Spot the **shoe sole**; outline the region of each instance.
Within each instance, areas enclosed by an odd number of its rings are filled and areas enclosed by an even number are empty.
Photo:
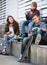
[[[35,41],[35,44],[38,45],[41,39],[41,35],[39,34],[38,34]]]

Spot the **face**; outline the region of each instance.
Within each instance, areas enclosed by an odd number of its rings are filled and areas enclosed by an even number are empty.
[[[36,8],[32,5],[34,4],[31,4],[31,9],[35,9]]]
[[[9,17],[9,21],[12,25],[13,22],[13,18],[11,17]]]
[[[38,18],[40,17],[36,15],[32,18],[33,20],[36,24],[39,23],[40,18]]]

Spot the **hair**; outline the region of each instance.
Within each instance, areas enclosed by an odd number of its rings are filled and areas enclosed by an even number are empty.
[[[10,14],[7,18],[7,24],[9,25],[10,24],[9,19],[10,16],[13,20],[13,25],[17,22],[15,20]]]
[[[33,13],[32,18],[35,16],[40,17],[37,13],[35,14],[34,15]]]
[[[19,32],[19,25],[17,21],[15,21],[15,20],[12,16],[8,16],[7,19],[7,25],[6,23],[4,34],[7,34],[5,33],[9,31],[9,27],[10,23],[9,21],[9,17],[12,17],[13,21],[13,26],[14,32],[15,34],[19,34],[20,30]]]
[[[37,8],[37,2],[32,2],[31,5],[32,3],[34,7]]]

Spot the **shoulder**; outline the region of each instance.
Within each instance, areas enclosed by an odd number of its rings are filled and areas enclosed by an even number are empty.
[[[46,24],[44,22],[40,22],[40,26],[45,26],[46,28]]]
[[[40,22],[40,24],[46,24],[44,22]]]
[[[34,23],[34,21],[33,21],[29,23],[29,26],[32,26]]]

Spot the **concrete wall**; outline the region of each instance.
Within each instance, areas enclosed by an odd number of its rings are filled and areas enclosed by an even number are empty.
[[[15,40],[12,45],[12,54],[16,57],[18,58],[20,56],[21,50],[21,42],[19,42]]]
[[[0,38],[3,37],[4,33],[4,31],[5,25],[0,25]]]
[[[31,58],[31,63],[35,65],[47,65],[47,46],[37,45],[39,46],[33,45],[31,45],[31,55],[30,60]]]
[[[31,47],[30,58],[30,60],[31,64],[36,65],[47,65],[47,46],[39,45],[33,45],[32,43]],[[18,58],[20,54],[21,50],[21,41],[20,43],[16,41],[13,43],[12,50],[12,54]],[[27,53],[27,55],[28,55],[28,54]]]

